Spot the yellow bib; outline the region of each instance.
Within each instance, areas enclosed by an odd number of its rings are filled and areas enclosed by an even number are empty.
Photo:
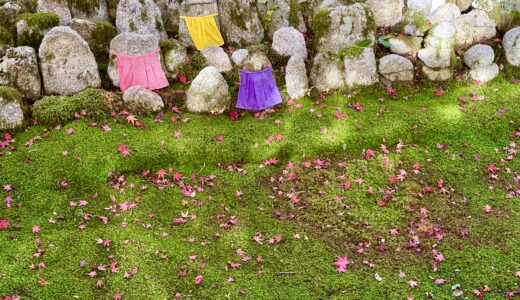
[[[185,20],[187,27],[195,46],[198,50],[202,50],[208,46],[220,46],[224,44],[224,41],[218,28],[214,17],[218,15],[216,12],[215,14],[199,17],[195,17],[181,16],[180,18]]]

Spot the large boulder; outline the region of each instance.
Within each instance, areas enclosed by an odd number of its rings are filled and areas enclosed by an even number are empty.
[[[406,11],[403,17],[404,33],[414,36],[423,36],[426,31],[430,28],[430,24],[427,18],[432,8],[432,0],[407,0],[407,6]]]
[[[69,27],[60,26],[52,29],[45,36],[39,49],[39,56],[45,92],[48,94],[69,95],[76,93],[88,87],[98,88],[101,83],[98,69],[96,61],[86,41],[75,31]]]
[[[477,41],[484,39],[489,39],[495,37],[497,32],[496,29],[496,22],[490,18],[488,13],[484,10],[474,9],[468,13],[464,14],[457,18],[454,22],[456,29],[456,41],[458,45],[470,45]]]
[[[142,34],[131,32],[126,32],[118,35],[110,42],[110,52],[119,53],[129,55],[145,55],[158,48],[159,48],[159,43],[157,37],[151,34]],[[114,85],[118,87],[119,85],[119,79],[117,63],[117,58],[115,55],[111,54],[109,59],[108,74]]]
[[[426,65],[422,65],[422,71],[423,73],[426,77],[427,78],[432,81],[445,81],[450,79],[453,75],[453,70],[450,68],[431,68]]]
[[[419,59],[426,65],[431,68],[437,68],[450,67],[452,58],[453,50],[448,48],[441,48],[437,49],[432,47],[427,47],[419,50],[418,55]]]
[[[187,51],[186,47],[181,43],[177,40],[173,39],[162,40],[160,44],[162,57],[163,66],[164,65],[167,77],[172,79],[176,79],[180,71],[180,67],[186,63],[188,58]]]
[[[160,8],[155,4],[153,0],[121,0],[118,6],[116,16],[116,26],[119,33],[130,32],[134,32],[142,34],[151,34],[155,36],[160,40],[167,38],[166,32],[165,31]]]
[[[22,98],[20,94],[16,89],[9,87],[0,87],[0,130],[8,130],[13,129],[23,124],[24,116],[23,105]]]
[[[164,103],[161,97],[157,94],[140,86],[135,86],[126,90],[123,94],[123,100],[126,105],[132,110],[140,110],[156,112],[161,110],[164,106]]]
[[[24,98],[36,100],[41,94],[41,82],[38,64],[37,54],[34,48],[24,46],[24,47],[11,48],[6,50],[3,57],[0,57],[0,85],[7,85],[17,88],[22,94]]]
[[[68,25],[72,18],[71,12],[68,6],[67,0],[37,0],[36,9],[36,13],[47,13],[52,12],[59,16],[60,21],[60,25]]]
[[[488,66],[492,64],[494,60],[495,56],[493,49],[487,45],[479,44],[475,45],[466,51],[464,55],[464,61],[467,66],[471,68],[474,68]]]
[[[251,5],[250,1],[246,0],[236,0],[232,1],[218,1],[221,23],[221,27],[224,39],[229,43],[238,43],[244,45],[260,43],[264,37],[264,30],[260,21],[257,10],[255,5]]]
[[[318,11],[314,16],[312,22],[312,27],[316,33],[317,47],[317,52],[338,51],[344,48],[354,46],[360,41],[368,39],[375,40],[374,32],[375,28],[369,21],[371,12],[362,4],[357,3],[352,5],[338,5]]]
[[[233,69],[230,58],[223,48],[216,46],[210,46],[203,49],[201,53],[206,59],[208,66],[212,66],[216,68],[221,72],[227,72]]]
[[[287,92],[290,98],[299,98],[304,96],[309,88],[308,77],[307,78],[306,66],[303,58],[298,56],[292,56],[289,60],[286,69],[285,79],[286,83]]]
[[[378,82],[379,79],[377,71],[377,68],[374,50],[370,47],[365,47],[361,52],[354,55],[348,55],[344,57],[343,64],[344,68],[343,73],[345,82],[347,86],[351,88],[357,86],[368,86]]]
[[[414,76],[414,67],[411,61],[401,56],[393,54],[390,54],[380,59],[379,68],[379,73],[385,78],[390,81],[408,81],[413,80]]]
[[[400,36],[393,37],[389,39],[390,47],[390,51],[395,54],[407,56],[408,55],[412,55],[421,49],[423,38],[419,37],[403,35],[398,35]]]
[[[404,4],[404,0],[367,0],[366,4],[368,5],[373,14],[375,22],[377,26],[394,26],[402,20],[403,16]]]
[[[292,27],[282,27],[275,32],[273,36],[272,49],[278,54],[282,56],[288,57],[295,56],[306,58],[307,56],[307,50],[305,40],[303,36],[299,31]]]
[[[442,22],[435,24],[426,39],[425,48],[418,51],[418,57],[425,65],[422,69],[427,78],[434,81],[442,80],[443,81],[448,79],[452,76],[453,72],[452,68],[456,65],[454,48],[456,43],[456,29],[452,22],[448,21],[442,21]]]
[[[9,1],[5,3],[0,2],[0,20],[2,20],[1,25],[7,29],[11,32],[15,31],[14,30],[14,28],[17,18],[17,16],[24,11],[24,10],[23,6],[18,3]]]
[[[499,66],[494,63],[488,66],[472,68],[470,70],[470,74],[471,78],[480,83],[484,83],[489,81],[492,80],[498,76],[499,72]]]
[[[457,29],[452,22],[442,22],[435,25],[431,30],[426,40],[426,46],[435,48],[436,49],[447,49],[455,47],[455,41]]]
[[[520,27],[516,27],[508,31],[504,36],[502,42],[508,62],[514,66],[520,66]]]
[[[254,51],[250,53],[243,59],[242,64],[242,68],[245,70],[253,72],[257,72],[265,69],[270,66],[271,66],[271,63],[269,59],[265,53],[261,51]]]
[[[431,24],[434,24],[442,22],[448,22],[453,21],[461,15],[461,12],[459,8],[456,4],[449,3],[444,5],[443,5],[438,8],[429,16],[429,20]]]
[[[88,0],[68,0],[71,11],[73,18],[85,19],[95,21],[109,21],[107,2],[104,0],[94,0],[96,1]]]
[[[332,90],[341,89],[345,88],[345,83],[343,79],[343,74],[342,70],[343,66],[343,63],[340,58],[330,55],[326,53],[319,53],[315,56],[314,61],[310,75],[311,82],[314,87],[320,91],[327,91]]]
[[[260,19],[264,24],[268,37],[272,38],[275,32],[281,28],[290,26],[301,32],[307,32],[302,13],[300,10],[299,1],[297,0],[267,0],[263,1],[258,1],[256,3]]]
[[[229,88],[224,78],[218,70],[214,67],[206,67],[199,73],[193,81],[187,93],[187,100],[186,102],[187,108],[190,112],[199,113],[221,113],[230,105],[230,99]]]
[[[179,9],[179,15],[182,16],[199,17],[217,13],[219,9],[217,4],[217,0],[187,0],[181,2]],[[185,20],[181,19],[178,24],[179,30],[179,40],[184,44],[190,46],[194,46],[193,42],[187,27]],[[217,26],[219,26],[218,20],[220,16],[217,19]]]

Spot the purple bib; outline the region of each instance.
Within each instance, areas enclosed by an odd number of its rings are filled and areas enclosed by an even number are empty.
[[[279,104],[282,102],[282,98],[280,94],[270,67],[257,72],[252,72],[243,70],[239,70],[241,74],[240,85],[236,107],[240,109],[251,110],[263,110]]]

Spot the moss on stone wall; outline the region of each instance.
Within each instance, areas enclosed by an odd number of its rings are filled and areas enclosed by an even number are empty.
[[[70,10],[74,9],[84,13],[88,15],[95,13],[99,6],[99,0],[67,0],[69,8]]]
[[[0,25],[0,50],[4,49],[2,48],[7,48],[13,45],[14,45],[14,40],[13,36],[9,30],[8,30],[4,27]]]
[[[289,25],[295,28],[298,28],[299,26],[299,11],[300,13],[299,7],[298,0],[290,0],[290,4],[289,2],[290,7],[288,19]]]
[[[117,35],[117,30],[114,25],[108,22],[100,21],[96,21],[96,27],[91,31],[90,38],[88,42],[90,47],[92,51],[96,57],[107,53],[108,51],[111,40]]]
[[[28,13],[22,14],[17,17],[17,22],[23,21],[26,22],[28,28],[19,33],[17,37],[17,44],[20,46],[30,46],[36,49],[38,49],[41,42],[46,32],[52,28],[58,26],[60,22],[58,15],[54,13],[50,12],[51,13]]]
[[[29,111],[23,100],[23,97],[21,93],[16,89],[12,87],[4,86],[0,86],[0,97],[4,99],[7,103],[15,102],[19,104],[25,116],[26,115],[27,115]]]
[[[331,13],[329,9],[321,9],[313,16],[311,28],[313,32],[314,32],[316,36],[316,40],[318,40],[326,34],[329,30],[332,22],[330,17],[330,13]]]

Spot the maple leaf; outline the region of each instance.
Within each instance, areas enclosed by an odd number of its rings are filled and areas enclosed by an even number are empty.
[[[127,123],[132,123],[130,124],[135,125],[138,120],[134,115],[128,115],[126,118]]]
[[[343,187],[344,189],[349,190],[351,187],[351,183],[348,179],[344,184]]]
[[[486,213],[490,213],[492,211],[492,207],[488,204],[486,204],[483,209]]]
[[[131,154],[131,150],[124,144],[120,144],[117,149],[123,156],[130,156]]]
[[[194,285],[200,285],[202,282],[203,276],[201,275],[197,275],[199,276],[195,277],[194,283],[196,284]]]
[[[157,171],[156,174],[157,178],[164,178],[164,176],[168,173],[163,169],[161,169]]]
[[[488,172],[493,173],[495,173],[497,171],[497,167],[494,165],[492,164],[487,167]]]
[[[408,285],[413,288],[417,287],[418,285],[417,281],[413,280],[409,280],[411,281],[408,281]]]
[[[186,84],[190,81],[188,81],[188,76],[187,78],[186,74],[182,73],[179,76],[179,80],[182,84]]]
[[[104,132],[108,132],[112,130],[111,129],[108,125],[104,125],[101,127]]]
[[[338,273],[343,273],[347,271],[347,266],[350,263],[347,256],[342,257],[340,256],[336,256],[336,260],[334,263],[335,266]]]
[[[0,219],[0,230],[7,230],[7,227],[8,229],[10,223],[9,220],[5,219]]]
[[[367,149],[364,154],[365,158],[369,159],[373,159],[375,156],[375,152],[373,150],[369,149]]]
[[[33,234],[39,233],[40,231],[40,227],[36,225],[32,227],[32,230],[31,230]]]
[[[337,110],[334,115],[335,115],[336,118],[341,119],[345,119],[345,113],[344,115],[341,111]]]
[[[181,131],[175,131],[174,136],[176,138],[177,138],[181,137],[182,133]]]
[[[216,141],[220,143],[221,142],[224,140],[224,136],[222,134],[218,134],[216,137]]]
[[[440,97],[447,92],[441,87],[440,87],[436,89],[434,94],[436,98],[437,97]]]

